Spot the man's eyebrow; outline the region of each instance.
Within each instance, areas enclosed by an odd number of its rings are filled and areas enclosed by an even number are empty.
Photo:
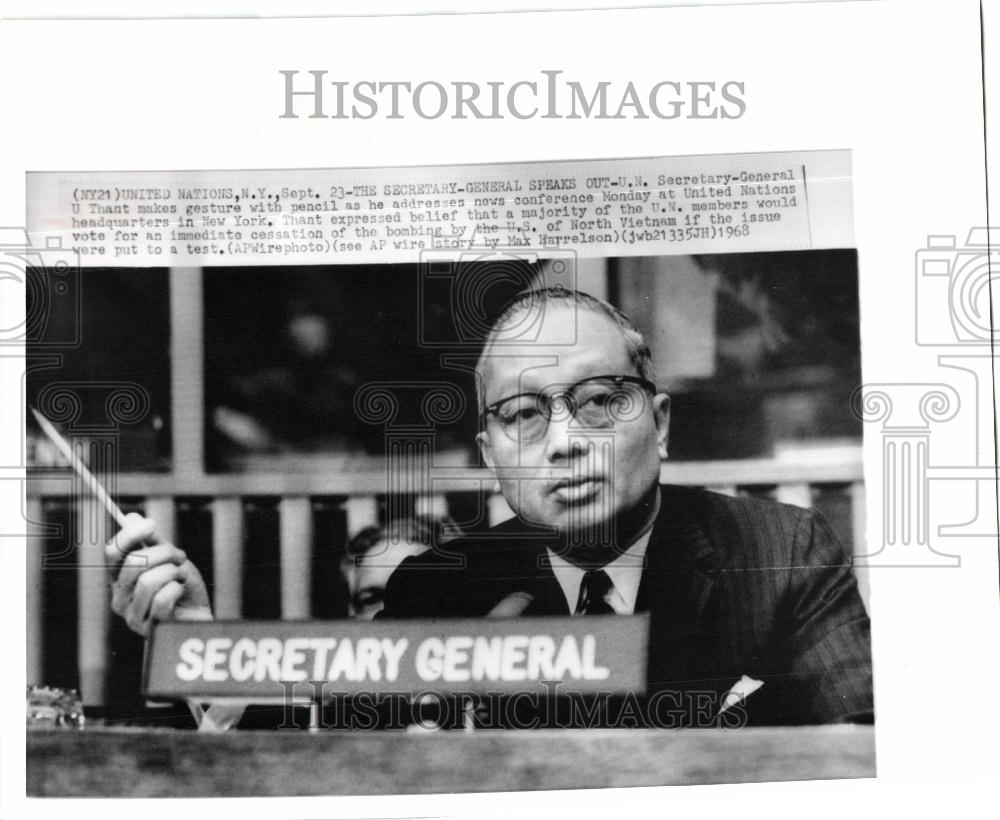
[[[639,378],[638,372],[634,374],[628,373],[606,373],[602,372],[589,376],[585,376],[573,381],[560,380],[548,382],[539,389],[533,390],[522,390],[518,392],[503,396],[491,402],[487,402],[485,406],[491,406],[499,402],[512,398],[524,396],[535,396],[550,393],[557,395],[591,380],[603,378],[613,378],[622,376]]]
[[[501,397],[496,401],[503,401],[512,398],[526,396],[535,396],[540,395],[545,391],[541,390],[536,390],[532,391],[523,391],[506,395]],[[498,402],[491,402],[494,404]]]
[[[541,390],[539,391],[524,391],[503,396],[493,401],[488,401],[484,402],[484,411],[497,405],[515,398],[526,397],[537,397],[545,394],[546,390]]]

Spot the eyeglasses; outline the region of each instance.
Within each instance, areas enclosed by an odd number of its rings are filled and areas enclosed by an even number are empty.
[[[494,416],[499,427],[510,440],[516,443],[531,443],[545,436],[551,419],[574,418],[580,426],[589,429],[603,429],[613,427],[616,422],[628,421],[638,417],[646,406],[644,393],[655,394],[657,390],[652,382],[638,376],[600,375],[584,379],[563,390],[552,393],[524,393],[504,398],[485,407],[481,419],[483,427],[490,416]]]

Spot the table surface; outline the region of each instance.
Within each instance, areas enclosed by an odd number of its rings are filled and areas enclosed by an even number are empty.
[[[370,732],[241,731],[213,734],[190,731],[138,728],[89,728],[82,730],[31,730],[27,738],[27,793],[32,796],[161,796],[358,795],[465,792],[725,783],[875,777],[874,731],[871,726],[827,726],[819,727],[669,730],[645,729],[573,730]]]

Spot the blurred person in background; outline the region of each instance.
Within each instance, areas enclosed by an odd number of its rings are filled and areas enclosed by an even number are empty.
[[[361,620],[370,620],[383,609],[385,587],[391,574],[405,558],[422,554],[441,540],[442,523],[423,517],[398,518],[381,527],[375,526],[367,527],[349,540],[340,568],[349,591],[348,610],[350,617]]]

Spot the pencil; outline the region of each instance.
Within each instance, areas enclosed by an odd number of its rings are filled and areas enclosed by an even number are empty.
[[[103,486],[82,461],[73,451],[70,445],[44,416],[34,408],[30,408],[33,415],[43,431],[69,463],[73,470],[83,481],[90,491],[114,518],[119,526],[125,526],[126,520],[123,512],[109,495]]]

